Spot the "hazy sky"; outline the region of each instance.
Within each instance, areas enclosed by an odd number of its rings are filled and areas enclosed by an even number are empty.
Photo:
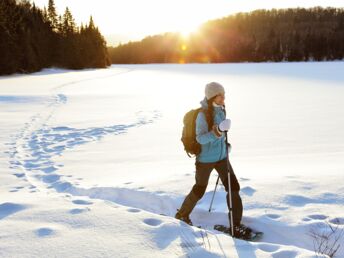
[[[268,9],[275,8],[323,6],[344,7],[344,0],[236,0],[150,0],[54,0],[59,14],[63,14],[66,6],[69,7],[78,25],[82,22],[88,22],[90,14],[93,16],[95,23],[106,38],[109,44],[116,44],[120,41],[124,43],[130,40],[139,40],[148,35],[152,35],[170,31],[180,31],[186,33],[195,29],[202,23],[210,19],[218,18],[229,15],[233,13],[249,11],[263,8]],[[30,0],[40,7],[47,6],[49,0]]]

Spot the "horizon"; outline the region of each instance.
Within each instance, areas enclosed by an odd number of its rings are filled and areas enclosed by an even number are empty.
[[[148,0],[143,3],[133,0],[120,3],[113,1],[111,4],[107,3],[102,4],[102,0],[97,0],[97,6],[92,5],[93,0],[83,0],[82,9],[77,1],[69,2],[66,0],[54,0],[58,15],[62,15],[67,5],[72,13],[77,25],[88,23],[91,14],[94,21],[107,42],[107,46],[117,47],[120,43],[124,44],[130,41],[139,41],[148,36],[166,33],[167,32],[179,32],[185,36],[197,30],[200,25],[208,21],[221,18],[241,12],[249,12],[260,9],[264,9],[269,10],[273,9],[296,8],[309,8],[319,6],[324,7],[343,8],[343,2],[336,0],[327,1],[319,0],[310,2],[293,0],[288,2],[263,0],[263,1],[247,1],[238,2],[222,0],[210,1],[199,3],[194,0],[189,1],[186,3],[179,0],[172,3],[162,3],[156,0]],[[48,5],[48,0],[32,0],[35,4],[41,8]],[[147,12],[147,8],[154,3],[154,9]],[[133,18],[140,21],[140,26],[133,22]],[[192,13],[192,19],[190,19],[190,13]],[[175,17],[178,12],[178,19]],[[138,7],[133,10],[133,6]],[[159,18],[159,23],[155,22]],[[117,9],[116,3],[120,8]],[[196,7],[197,12],[193,11]],[[146,10],[145,12],[141,12],[141,10]]]

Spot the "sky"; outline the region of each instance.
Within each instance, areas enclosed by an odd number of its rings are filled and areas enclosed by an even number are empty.
[[[105,37],[109,45],[114,45],[130,41],[140,40],[146,36],[169,32],[177,31],[186,35],[191,32],[197,30],[197,27],[208,20],[219,18],[239,12],[246,12],[258,9],[268,9],[277,8],[326,6],[337,7],[344,7],[344,0],[338,0],[255,0],[173,0],[84,0],[54,0],[59,14],[63,14],[67,5],[72,13],[78,25],[88,22],[91,14],[95,23]],[[30,0],[39,6],[43,7],[48,5],[48,0]]]

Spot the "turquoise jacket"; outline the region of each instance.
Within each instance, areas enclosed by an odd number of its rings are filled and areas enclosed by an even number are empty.
[[[196,138],[197,142],[201,144],[201,152],[196,157],[197,161],[205,163],[216,162],[223,159],[227,157],[227,151],[225,137],[224,132],[221,137],[217,137],[212,130],[208,131],[208,126],[204,112],[202,110],[198,114],[196,120]],[[223,107],[214,107],[214,124],[218,124],[226,119]],[[208,107],[207,101],[206,97],[200,102],[203,109],[207,109]]]

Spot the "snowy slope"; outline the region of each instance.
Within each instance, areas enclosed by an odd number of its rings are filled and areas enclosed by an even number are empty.
[[[108,69],[74,71],[55,69],[47,69],[31,75],[13,75],[0,78],[0,240],[0,257],[281,257],[315,257],[313,239],[308,235],[311,230],[329,230],[328,225],[344,229],[344,190],[343,183],[344,121],[344,75],[338,73],[344,68],[344,62],[326,62],[320,63],[210,64],[190,64],[114,65]],[[173,215],[194,183],[194,160],[187,157],[180,141],[183,114],[190,109],[198,107],[204,93],[204,84],[216,80],[225,86],[227,115],[233,121],[229,136],[232,147],[229,159],[240,182],[244,209],[243,223],[265,232],[264,239],[256,243],[241,241],[211,230],[215,223],[227,223],[224,187],[220,186],[216,194],[212,213],[208,211],[217,176],[214,169],[206,193],[191,215],[194,224],[203,226],[204,230],[189,226],[174,219]],[[337,253],[337,257],[344,257],[344,246]]]

